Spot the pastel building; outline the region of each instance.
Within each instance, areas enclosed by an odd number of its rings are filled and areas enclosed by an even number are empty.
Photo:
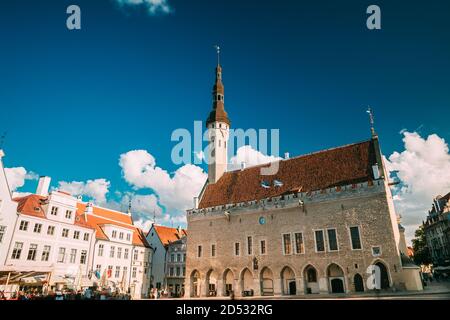
[[[179,253],[182,259],[179,266],[185,264],[185,256],[186,246],[182,243],[178,243],[175,245],[170,245],[187,236],[186,230],[181,228],[174,228],[153,224],[151,228],[147,234],[146,238],[153,250],[151,277],[152,287],[159,289],[164,289],[168,290],[168,278],[170,278],[170,283],[173,284],[173,290],[177,289],[181,290],[185,288],[182,286],[180,281],[174,281],[175,276],[170,276],[170,263],[171,255],[174,254],[174,260],[178,257],[177,254]],[[176,275],[176,265],[174,271]],[[180,286],[174,286],[178,283]],[[173,261],[174,264],[177,263],[176,261]],[[185,269],[179,269],[182,271]]]
[[[130,210],[126,213],[96,206],[90,203],[77,202],[77,216],[95,230],[95,242],[92,249],[90,258],[92,269],[92,278],[96,285],[103,287],[109,288],[113,291],[126,292],[130,293],[133,298],[142,298],[148,296],[150,285],[150,267],[152,255],[152,249],[146,240],[142,230],[134,226]]]
[[[9,187],[4,168],[3,163],[4,152],[0,148],[0,267],[5,264],[10,244],[14,229],[17,219],[17,202],[13,201],[11,191]]]

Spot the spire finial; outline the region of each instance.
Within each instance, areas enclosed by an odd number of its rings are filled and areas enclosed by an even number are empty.
[[[369,105],[367,112],[369,115],[370,124],[371,128],[371,133],[373,137],[377,135],[376,134],[374,127],[374,116],[372,108]]]
[[[215,50],[216,48],[217,56],[217,64],[219,67],[220,63],[220,46],[218,45],[214,45]]]
[[[128,208],[128,214],[131,215],[131,210],[132,206],[131,202],[132,204],[131,199],[129,199]]]

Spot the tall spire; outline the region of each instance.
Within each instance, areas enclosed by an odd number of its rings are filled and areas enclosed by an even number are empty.
[[[220,46],[216,45],[213,47],[216,49],[217,53],[217,66],[220,66]]]
[[[215,83],[213,87],[213,93],[212,91],[213,101],[213,109],[210,113],[208,118],[206,122],[206,126],[211,123],[216,122],[223,122],[230,126],[230,121],[224,107],[224,87],[222,81],[222,69],[220,65],[220,47],[216,44],[217,60],[217,65],[215,71]]]
[[[377,135],[374,128],[374,116],[373,111],[369,105],[367,112],[369,115],[369,119],[371,128],[371,132],[373,138],[374,137]]]

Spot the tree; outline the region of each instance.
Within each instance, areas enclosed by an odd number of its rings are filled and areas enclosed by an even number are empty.
[[[423,226],[420,226],[415,232],[415,237],[412,241],[414,253],[414,262],[418,265],[427,265],[431,263],[432,262],[431,257],[427,243],[425,233]]]

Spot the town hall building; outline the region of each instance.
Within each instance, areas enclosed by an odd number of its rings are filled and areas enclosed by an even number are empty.
[[[185,292],[186,297],[228,296],[232,293],[236,296],[293,295],[364,292],[375,288],[383,290],[423,290],[417,266],[405,265],[401,248],[406,247],[395,211],[387,172],[384,165],[378,137],[372,125],[372,137],[368,140],[292,158],[287,157],[278,161],[278,171],[273,175],[262,175],[262,169],[272,164],[247,167],[243,166],[240,170],[227,171],[227,145],[231,123],[224,106],[224,88],[222,82],[222,68],[218,63],[213,91],[213,107],[206,124],[209,131],[209,157],[208,180],[195,202],[195,207],[187,212],[188,229]]]

